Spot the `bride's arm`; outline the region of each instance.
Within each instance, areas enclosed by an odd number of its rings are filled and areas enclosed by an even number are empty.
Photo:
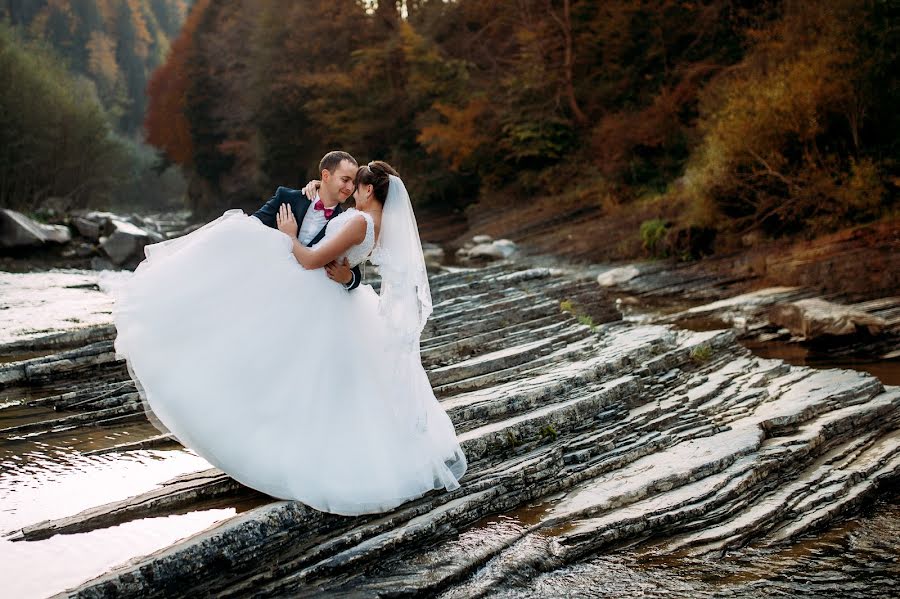
[[[295,237],[293,241],[293,254],[299,263],[306,269],[314,269],[321,268],[346,252],[349,248],[362,242],[365,238],[367,225],[363,216],[352,217],[342,228],[338,233],[319,244],[314,249],[305,247]]]

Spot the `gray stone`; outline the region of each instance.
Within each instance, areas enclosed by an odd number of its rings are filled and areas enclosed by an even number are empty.
[[[438,267],[442,265],[445,259],[445,253],[443,248],[435,244],[423,243],[422,245],[425,262],[427,267]]]
[[[63,225],[48,225],[39,223],[16,211],[7,209],[0,209],[0,247],[13,248],[41,246],[49,242],[63,244],[71,240],[71,231]]]
[[[44,232],[46,241],[47,241],[59,244],[64,244],[69,242],[72,238],[71,230],[67,226],[61,225],[47,225],[41,224],[40,226]]]
[[[517,247],[515,243],[509,240],[504,239],[485,243],[478,244],[466,251],[464,255],[466,259],[473,260],[502,260],[510,257],[517,251]]]
[[[467,256],[468,259],[487,259],[494,260],[503,258],[504,254],[502,250],[494,246],[493,243],[485,243],[476,245],[468,251]]]
[[[87,211],[76,214],[73,220],[80,233],[87,238],[98,241],[101,236],[107,236],[111,234],[114,228],[111,221],[118,220],[127,220],[111,212],[99,211]]]
[[[484,234],[479,235],[475,235],[472,239],[473,245],[490,244],[493,240],[491,236]]]
[[[83,237],[92,241],[98,241],[104,233],[104,223],[86,218],[82,216],[76,216],[72,218],[72,222],[79,234]]]
[[[48,196],[40,204],[40,210],[42,213],[46,213],[55,217],[56,216],[64,214],[70,209],[72,202],[71,198],[56,196]]]
[[[101,247],[115,264],[121,265],[140,256],[143,248],[152,241],[149,233],[128,222],[112,220],[113,231],[109,237],[101,241]]]
[[[609,270],[598,275],[597,280],[598,284],[603,287],[608,287],[615,286],[628,281],[640,275],[639,269],[633,265],[615,268]]]
[[[518,246],[512,241],[508,239],[501,239],[493,241],[493,245],[497,248],[503,253],[503,257],[508,258],[514,255],[518,250]]]

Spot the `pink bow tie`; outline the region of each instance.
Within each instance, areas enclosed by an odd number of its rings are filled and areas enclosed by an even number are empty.
[[[334,209],[330,208],[325,208],[322,200],[319,200],[315,203],[314,208],[316,210],[323,211],[326,219],[330,219],[334,213]]]

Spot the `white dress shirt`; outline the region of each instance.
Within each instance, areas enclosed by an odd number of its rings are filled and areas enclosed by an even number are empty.
[[[306,247],[324,226],[325,227],[328,221],[325,216],[324,211],[315,210],[314,205],[319,199],[318,194],[312,201],[298,230],[298,240]],[[351,269],[351,278],[349,282],[342,285],[348,290],[352,287],[356,279],[356,274]],[[258,220],[261,220],[257,217],[252,216]]]
[[[308,246],[309,244],[328,222],[325,216],[324,210],[316,210],[314,206],[319,199],[318,195],[315,196],[306,212],[302,222],[299,227],[298,237],[300,241],[304,246]]]
[[[311,203],[304,216],[303,221],[300,225],[298,233],[299,240],[304,246],[308,246],[313,239],[326,225],[328,220],[325,216],[324,210],[315,210],[315,204],[319,199],[318,193],[311,201]],[[351,279],[348,283],[344,284],[345,288],[349,289],[355,281],[356,277],[355,273],[351,271]]]

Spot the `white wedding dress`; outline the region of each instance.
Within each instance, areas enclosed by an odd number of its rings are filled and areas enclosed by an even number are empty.
[[[292,255],[292,239],[238,210],[232,210],[187,236],[146,247],[146,257],[132,277],[115,288],[116,353],[127,359],[129,370],[159,426],[172,432],[179,441],[242,483],[278,498],[299,500],[319,510],[348,515],[386,511],[434,489],[456,489],[467,466],[452,423],[435,398],[416,349],[405,362],[390,351],[395,333],[379,308],[380,298],[368,284],[349,292],[320,270],[305,270]],[[350,209],[332,219],[326,229],[326,240],[351,219],[361,216],[367,220],[366,240],[346,252],[351,265],[364,261],[374,245],[374,226],[369,214]]]

